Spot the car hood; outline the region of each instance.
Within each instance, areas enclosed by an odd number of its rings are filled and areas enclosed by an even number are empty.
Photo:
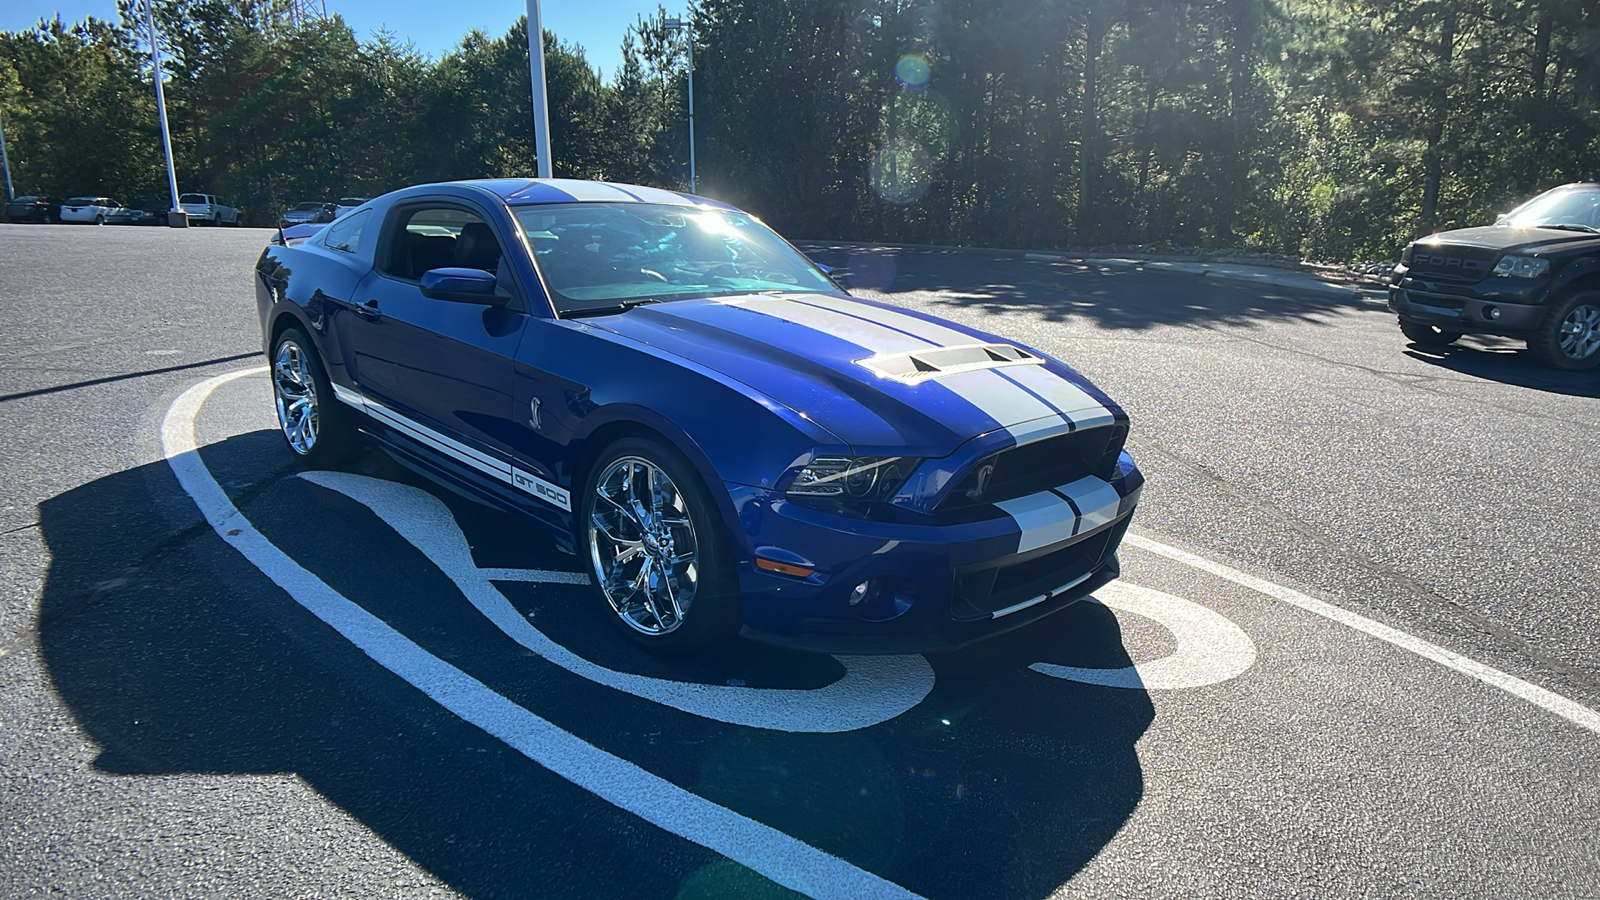
[[[1540,250],[1569,249],[1568,245],[1600,245],[1600,235],[1558,229],[1497,226],[1481,226],[1438,233],[1418,240],[1419,245],[1437,244],[1463,246],[1502,251],[1514,250],[1530,252]]]
[[[1020,442],[1046,434],[1110,423],[1121,411],[1078,373],[1055,361],[988,334],[890,306],[837,295],[793,293],[669,301],[582,321],[715,371],[741,383],[833,433],[859,454],[892,453],[930,457],[944,457],[973,437],[1005,428]]]

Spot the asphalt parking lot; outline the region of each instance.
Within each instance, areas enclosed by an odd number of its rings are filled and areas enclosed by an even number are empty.
[[[1029,629],[955,655],[835,659],[743,644],[712,658],[663,663],[618,642],[579,583],[576,560],[511,520],[431,489],[376,453],[334,473],[299,473],[275,433],[248,273],[267,231],[0,227],[0,320],[12,352],[0,375],[0,441],[10,481],[0,518],[0,896],[818,896],[1037,897],[1216,896],[1600,897],[1600,628],[1596,446],[1600,376],[1544,373],[1510,342],[1475,342],[1439,355],[1408,348],[1379,301],[983,252],[807,245],[818,260],[848,271],[857,291],[1009,334],[1078,366],[1131,412],[1131,447],[1150,480],[1114,587]]]

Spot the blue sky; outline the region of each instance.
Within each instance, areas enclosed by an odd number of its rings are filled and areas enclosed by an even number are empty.
[[[472,0],[454,3],[432,0],[324,0],[330,14],[338,12],[363,40],[379,28],[388,27],[403,41],[410,40],[422,53],[437,58],[449,50],[470,30],[478,27],[493,36],[501,36],[527,10],[526,0]],[[654,13],[659,3],[640,0],[543,0],[540,7],[544,27],[564,42],[582,46],[591,65],[600,68],[608,81],[620,65],[620,45],[625,29],[643,13]],[[30,28],[41,18],[53,18],[58,11],[65,22],[80,21],[89,16],[116,20],[116,0],[0,0],[0,32]],[[665,2],[669,15],[685,13],[687,2]]]

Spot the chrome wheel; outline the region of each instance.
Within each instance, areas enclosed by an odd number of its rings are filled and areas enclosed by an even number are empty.
[[[1591,304],[1578,306],[1569,312],[1557,328],[1562,353],[1567,357],[1574,360],[1584,360],[1594,355],[1600,348],[1600,307]]]
[[[278,346],[273,365],[273,382],[277,414],[281,429],[292,450],[300,456],[309,455],[316,446],[319,426],[319,405],[315,382],[307,352],[296,341],[285,339]]]
[[[587,529],[594,576],[613,611],[631,628],[645,636],[667,635],[681,626],[694,601],[699,583],[699,545],[685,495],[658,464],[640,456],[626,456],[613,460],[596,479]]]

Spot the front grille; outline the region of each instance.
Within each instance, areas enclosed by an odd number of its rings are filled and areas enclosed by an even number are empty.
[[[1029,600],[1073,582],[1098,569],[1121,542],[1131,517],[1126,517],[1110,527],[1061,549],[1017,561],[958,574],[951,615],[958,621],[989,617],[995,612]]]
[[[1465,307],[1464,301],[1459,297],[1415,290],[1416,289],[1406,289],[1405,294],[1409,303],[1443,313],[1451,313],[1459,315]]]
[[[1120,423],[1076,431],[1008,449],[981,459],[970,468],[937,508],[937,512],[948,512],[985,504],[999,503],[1070,483],[1088,475],[1108,478],[1126,439],[1127,427]]]
[[[1433,280],[1444,280],[1465,283],[1477,282],[1490,274],[1499,254],[1496,250],[1473,247],[1449,245],[1419,245],[1413,247],[1410,271],[1413,276],[1421,276]]]

